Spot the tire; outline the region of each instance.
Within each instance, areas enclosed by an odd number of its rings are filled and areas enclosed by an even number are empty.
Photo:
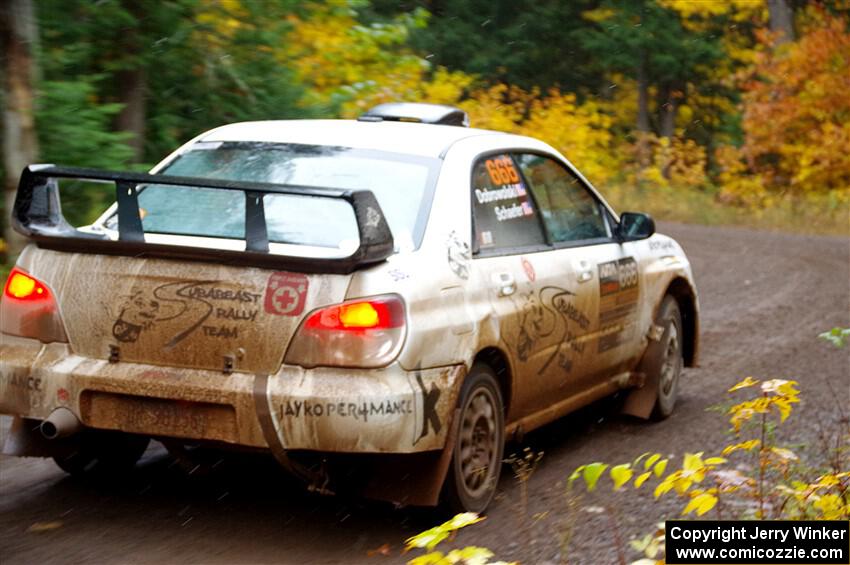
[[[74,436],[61,440],[63,444],[59,452],[53,456],[55,463],[64,471],[73,476],[82,476],[88,474],[111,475],[124,473],[132,469],[147,449],[150,439],[146,437],[133,435],[115,431],[86,430]]]
[[[504,446],[504,408],[501,393],[493,370],[486,364],[476,362],[465,380],[460,395],[460,418],[451,461],[443,491],[444,504],[451,512],[482,512],[487,508],[495,493],[501,471]]]
[[[656,375],[649,376],[655,384],[657,395],[655,405],[652,412],[652,420],[663,420],[670,416],[674,409],[678,395],[679,382],[684,366],[682,345],[683,337],[681,314],[678,304],[674,297],[667,295],[662,302],[657,319],[655,323],[663,328],[663,333],[656,352],[657,358],[653,364]]]

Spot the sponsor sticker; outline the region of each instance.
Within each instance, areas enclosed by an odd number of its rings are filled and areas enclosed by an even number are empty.
[[[522,261],[522,266],[529,281],[534,282],[536,278],[536,273],[534,268],[530,261],[526,258],[522,256],[521,263]]]
[[[298,273],[276,272],[271,275],[266,288],[264,304],[265,311],[270,314],[288,316],[298,316],[304,311],[306,296],[309,286],[309,280],[307,276]]]

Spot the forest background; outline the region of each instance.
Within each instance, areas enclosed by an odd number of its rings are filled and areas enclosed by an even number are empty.
[[[848,233],[850,224],[850,0],[545,0],[518,2],[511,0],[331,0],[323,3],[286,0],[5,0],[0,7],[0,43],[3,115],[3,176],[6,212],[11,208],[20,170],[31,161],[100,168],[145,170],[182,143],[204,130],[233,121],[325,117],[355,117],[375,104],[390,101],[418,101],[457,105],[468,112],[473,126],[531,135],[549,142],[575,164],[618,208],[650,212],[659,218],[702,223],[728,223],[820,233]],[[91,221],[110,198],[109,194],[63,200],[66,215],[75,222]],[[5,223],[0,252],[13,258],[23,241]]]

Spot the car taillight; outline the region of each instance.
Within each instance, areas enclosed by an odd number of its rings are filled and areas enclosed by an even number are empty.
[[[307,315],[293,338],[285,359],[285,363],[301,365],[305,367],[332,366],[369,368],[386,366],[397,357],[405,338],[406,324],[404,303],[399,296],[388,295],[350,301],[316,310]]]
[[[53,294],[45,284],[15,266],[7,279],[0,307],[0,331],[6,334],[38,339],[43,342],[68,342]]]

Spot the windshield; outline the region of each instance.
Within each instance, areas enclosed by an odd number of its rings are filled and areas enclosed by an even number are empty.
[[[439,164],[437,159],[342,147],[283,144],[231,142],[204,142],[196,144],[161,170],[161,174],[353,190],[372,190],[386,218],[398,249],[418,248],[424,230]],[[139,205],[143,212],[144,232],[240,239],[244,238],[245,200],[243,191],[150,185],[139,193]],[[269,242],[330,247],[352,251],[358,246],[358,231],[353,209],[343,200],[296,195],[266,194],[264,201]]]

